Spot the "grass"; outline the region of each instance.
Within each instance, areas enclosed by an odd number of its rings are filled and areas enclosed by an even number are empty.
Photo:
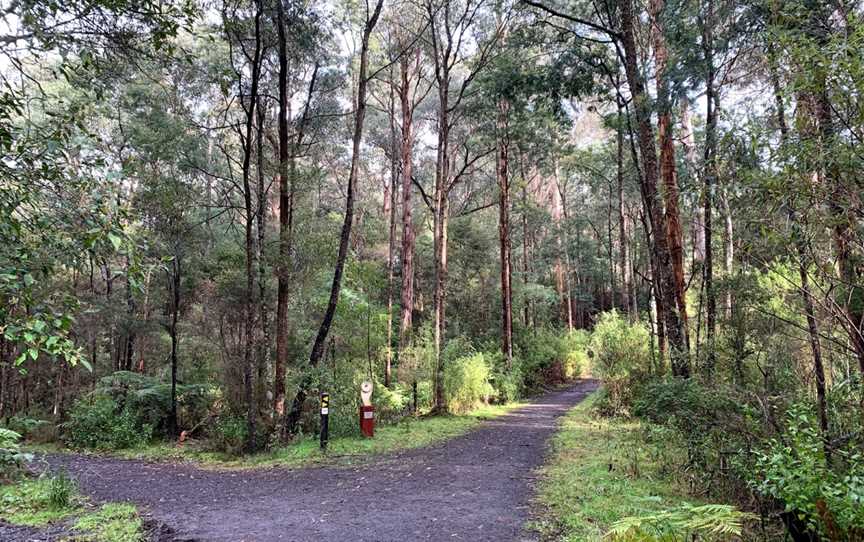
[[[143,523],[134,504],[107,503],[96,509],[84,498],[78,494],[76,484],[62,473],[50,477],[26,478],[15,483],[0,487],[0,518],[12,524],[40,527],[59,522],[75,521],[69,525],[70,535],[62,539],[71,542],[139,542],[144,540]]]
[[[306,437],[292,443],[257,454],[238,456],[203,450],[194,440],[181,448],[169,442],[155,443],[146,447],[115,451],[111,455],[129,459],[142,459],[158,461],[192,461],[205,468],[230,469],[258,468],[279,466],[293,468],[324,464],[351,464],[368,457],[433,445],[462,435],[479,426],[483,421],[497,417],[526,404],[524,403],[512,403],[505,405],[487,405],[461,415],[433,416],[414,418],[406,418],[396,424],[376,426],[374,439],[358,435],[330,438],[326,454],[321,452],[317,437]],[[39,445],[26,447],[30,451],[49,453],[64,453],[63,447]]]
[[[655,513],[694,501],[687,496],[686,489],[664,473],[656,452],[644,439],[639,423],[634,421],[596,419],[591,412],[598,396],[596,392],[565,415],[559,431],[553,439],[551,457],[543,469],[537,500],[543,511],[540,518],[530,525],[539,532],[544,540],[575,541],[600,541],[614,522],[626,517]]]
[[[9,522],[17,525],[40,526],[62,520],[75,514],[81,510],[81,502],[70,482],[57,482],[58,478],[41,477],[34,479],[26,479],[10,485],[0,486],[0,517]],[[60,495],[66,493],[65,499]]]
[[[139,542],[143,540],[143,523],[134,505],[126,503],[110,503],[102,506],[97,511],[86,514],[77,519],[73,529],[83,534],[75,536],[76,542]]]

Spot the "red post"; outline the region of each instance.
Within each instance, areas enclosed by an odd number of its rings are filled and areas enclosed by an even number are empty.
[[[363,435],[370,438],[374,436],[374,406],[360,406],[360,427]]]

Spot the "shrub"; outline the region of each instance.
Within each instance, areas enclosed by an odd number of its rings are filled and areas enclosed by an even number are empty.
[[[495,398],[501,403],[506,403],[515,401],[519,399],[523,396],[524,384],[524,376],[522,372],[520,359],[514,358],[513,362],[509,370],[503,367],[493,373],[492,378],[492,384]]]
[[[69,477],[65,470],[60,470],[57,474],[49,478],[46,500],[52,509],[58,510],[67,508],[71,506],[72,500],[77,493],[77,485],[75,481]]]
[[[444,378],[444,387],[448,408],[452,412],[463,412],[475,407],[479,404],[487,401],[494,391],[490,383],[491,370],[483,353],[473,353],[450,361],[445,365]]]
[[[110,397],[119,405],[130,411],[144,423],[150,426],[157,433],[165,434],[169,428],[171,415],[171,386],[157,378],[129,371],[119,371],[100,379],[93,393],[97,395]],[[207,416],[213,402],[212,395],[205,386],[193,384],[177,385],[177,402],[179,423],[181,427],[190,427],[196,425]]]
[[[563,334],[558,341],[558,349],[556,360],[561,363],[564,377],[569,380],[577,378],[589,369],[589,359],[588,352],[590,345],[590,334],[583,330],[573,330]]]
[[[132,409],[122,407],[110,396],[96,395],[77,401],[70,412],[70,420],[63,426],[66,431],[66,440],[71,447],[101,450],[116,450],[141,446],[149,442],[153,435],[153,426],[142,421]]]
[[[404,413],[411,400],[411,390],[398,383],[389,389],[376,379],[374,382],[372,401],[376,408],[376,413],[378,420],[382,422],[398,420]]]
[[[631,324],[613,310],[600,315],[592,336],[591,345],[595,355],[592,366],[593,373],[603,380],[607,394],[605,404],[601,406],[601,410],[610,415],[627,413],[630,407],[636,391],[635,389],[648,373],[650,366],[649,337],[647,329],[641,324]]]
[[[556,366],[556,361],[559,357],[560,349],[560,340],[557,333],[544,329],[533,331],[526,330],[520,335],[518,343],[517,356],[521,361],[521,365],[525,388],[529,390],[538,390],[549,384],[558,383],[564,379],[564,372],[560,366]]]
[[[25,464],[33,459],[32,454],[28,454],[21,451],[19,446],[20,434],[14,431],[0,427],[0,479],[8,478],[18,474]]]
[[[23,439],[32,440],[34,435],[38,433],[46,427],[50,427],[53,425],[47,420],[35,418],[22,415],[15,415],[8,421],[8,428],[20,434]]]
[[[246,444],[248,433],[247,422],[243,417],[234,415],[223,415],[218,418],[211,433],[211,442],[215,449],[232,455],[236,455],[242,452]]]
[[[750,449],[754,435],[758,434],[758,427],[754,427],[753,417],[741,398],[728,389],[720,386],[709,387],[694,379],[670,378],[650,381],[640,388],[638,396],[633,400],[632,413],[649,422],[648,427],[663,428],[667,434],[661,439],[655,439],[659,448],[668,448],[673,440],[687,451],[687,463],[691,472],[697,472],[704,482],[713,478],[740,485],[740,481],[728,478],[734,474],[727,467],[728,457],[743,449]]]
[[[864,457],[860,449],[834,450],[835,458],[831,465],[826,459],[823,442],[813,415],[805,405],[796,405],[788,411],[789,422],[782,439],[772,439],[765,450],[757,454],[756,474],[751,483],[759,493],[777,499],[783,503],[786,511],[799,520],[804,521],[810,530],[831,541],[850,540],[864,540]]]
[[[677,509],[644,516],[636,516],[623,518],[615,523],[605,538],[620,542],[655,542],[686,540],[725,541],[737,539],[742,535],[744,522],[755,518],[750,514],[741,512],[729,505],[713,504],[696,506],[685,504]]]

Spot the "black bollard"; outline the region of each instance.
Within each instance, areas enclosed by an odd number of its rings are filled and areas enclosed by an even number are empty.
[[[320,447],[322,451],[326,451],[329,435],[329,424],[328,420],[329,416],[329,393],[325,392],[321,392],[320,397],[321,406],[320,413]]]

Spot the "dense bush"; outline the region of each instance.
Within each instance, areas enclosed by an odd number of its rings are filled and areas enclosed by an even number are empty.
[[[29,441],[36,440],[51,440],[49,436],[54,436],[54,425],[47,420],[37,418],[23,415],[17,415],[10,418],[6,427],[20,434],[22,438]],[[49,437],[45,439],[45,434]]]
[[[797,405],[788,412],[789,423],[781,438],[772,439],[765,450],[757,454],[756,470],[752,485],[759,493],[778,499],[792,516],[805,522],[808,528],[823,538],[831,541],[864,540],[864,455],[860,449],[834,449],[831,461],[826,457],[825,446],[814,417],[805,405]]]
[[[381,382],[375,379],[373,391],[373,404],[376,409],[376,414],[379,421],[384,422],[397,420],[406,413],[406,410],[410,405],[412,393],[410,387],[400,383],[396,383],[389,389]]]
[[[637,393],[639,385],[649,373],[651,361],[649,346],[649,332],[642,323],[630,323],[614,310],[600,315],[591,338],[592,351],[594,355],[592,366],[592,373],[603,381],[605,390],[604,400],[599,407],[607,414],[624,414],[628,412]]]
[[[210,432],[210,442],[214,449],[232,455],[236,455],[243,451],[248,436],[248,432],[246,420],[240,416],[226,414],[217,419]]]
[[[560,350],[559,346],[560,336],[555,332],[545,329],[523,330],[518,338],[516,356],[520,359],[525,389],[529,391],[541,390],[545,385],[557,383],[563,380],[563,372],[556,363]]]
[[[70,413],[70,420],[64,425],[66,442],[73,447],[100,450],[116,450],[145,445],[153,436],[153,426],[147,423],[131,408],[122,406],[111,397],[103,395],[92,395],[75,403]]]
[[[165,435],[169,427],[171,412],[171,385],[155,377],[127,371],[118,371],[99,380],[93,394],[110,397],[119,405],[133,413],[145,424],[153,428],[155,433]],[[178,424],[182,428],[194,426],[206,416],[211,408],[214,398],[205,386],[192,384],[177,385]]]
[[[473,353],[449,361],[445,367],[444,378],[444,387],[448,409],[452,412],[464,412],[471,409],[488,400],[494,391],[490,383],[491,371],[488,363],[483,353]]]
[[[122,449],[143,445],[156,436],[167,436],[171,418],[171,386],[154,377],[126,371],[119,371],[100,379],[92,392],[75,403],[70,412],[68,422],[63,425],[65,440],[74,447],[104,450]],[[181,428],[193,427],[206,417],[212,408],[214,397],[203,385],[179,385],[177,389],[178,422]]]
[[[589,355],[591,335],[585,330],[571,330],[573,331],[563,333],[558,340],[558,349],[556,360],[561,363],[563,371],[563,376],[568,380],[580,377],[589,370],[590,364],[590,360]]]
[[[504,357],[499,350],[492,352],[483,352],[492,369],[492,373],[490,378],[495,400],[500,403],[505,403],[515,401],[519,399],[523,396],[525,386],[521,360],[517,357],[514,358],[508,368]]]
[[[21,469],[28,461],[32,460],[32,455],[20,451],[19,442],[21,435],[14,431],[0,427],[0,480],[12,477],[18,474]]]
[[[587,370],[588,366],[589,333],[583,330],[575,330],[568,332],[558,332],[546,329],[530,330],[521,330],[517,338],[516,356],[519,360],[520,371],[524,378],[524,388],[530,391],[538,391],[546,386],[560,384],[577,377]]]
[[[684,464],[679,466],[688,473],[698,473],[690,479],[693,484],[708,486],[720,484],[742,486],[732,478],[736,473],[730,468],[728,457],[738,457],[738,464],[745,460],[738,452],[743,449],[749,449],[755,444],[758,433],[758,425],[750,408],[729,389],[719,386],[709,386],[694,379],[665,378],[648,381],[639,391],[632,404],[632,413],[649,423],[645,426],[656,438],[650,439],[660,448],[668,448],[674,443],[677,449],[685,451]],[[671,454],[667,456],[681,462],[681,458]],[[676,467],[668,463],[666,467]]]

